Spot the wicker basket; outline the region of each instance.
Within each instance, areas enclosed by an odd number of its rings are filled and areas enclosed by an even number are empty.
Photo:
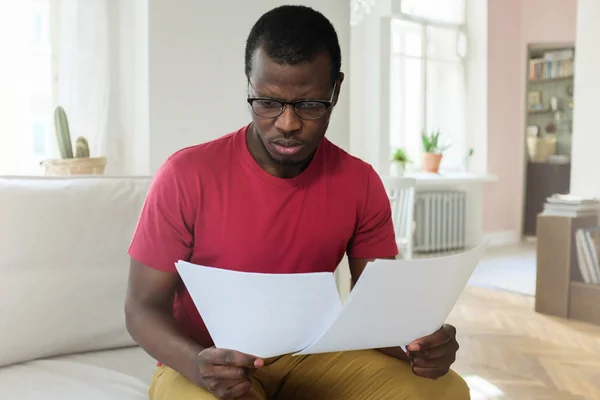
[[[527,148],[530,162],[546,162],[550,156],[556,154],[556,135],[546,135],[545,137],[539,138],[535,137],[531,137],[527,138]]]
[[[106,167],[107,159],[106,157],[94,157],[90,158],[53,159],[42,161],[41,165],[44,167],[46,176],[61,176],[84,175],[103,175]]]

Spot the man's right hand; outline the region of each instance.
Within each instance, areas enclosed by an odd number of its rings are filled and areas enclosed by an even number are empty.
[[[264,361],[260,358],[235,351],[226,349],[221,349],[210,347],[199,353],[198,358],[198,384],[209,391],[218,398],[222,400],[238,399],[250,390],[252,385],[251,376],[256,369],[264,366]]]
[[[230,350],[203,347],[181,331],[179,325],[173,315],[173,297],[181,284],[180,276],[175,272],[165,272],[148,267],[132,258],[125,309],[127,329],[136,342],[154,358],[178,372],[190,381],[212,393],[222,400],[238,399],[250,390],[252,373],[264,365],[264,361],[257,357]]]

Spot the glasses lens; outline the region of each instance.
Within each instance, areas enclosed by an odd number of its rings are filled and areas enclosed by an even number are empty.
[[[310,119],[319,119],[324,115],[326,111],[326,107],[323,103],[307,101],[308,102],[303,102],[297,103],[295,108],[296,112],[301,118]]]
[[[264,117],[274,117],[278,116],[281,112],[283,105],[279,102],[271,100],[255,100],[252,104],[253,111],[257,114]]]

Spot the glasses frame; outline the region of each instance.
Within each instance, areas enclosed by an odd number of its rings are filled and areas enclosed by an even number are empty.
[[[295,101],[288,102],[273,98],[267,97],[248,97],[247,100],[251,110],[254,114],[262,118],[275,119],[282,115],[285,110],[286,106],[291,106],[295,113],[298,118],[305,120],[317,120],[323,117],[327,112],[334,104],[334,100],[337,86],[337,80],[334,84],[333,89],[330,100],[325,100],[307,99]],[[308,102],[324,104],[325,108],[323,114],[318,117],[313,118],[309,118],[303,117],[299,114],[296,108],[298,104],[306,103]],[[255,101],[259,101],[264,100],[271,101],[277,103],[281,105],[280,109],[277,115],[273,116],[264,116],[259,114],[254,111],[253,104]]]

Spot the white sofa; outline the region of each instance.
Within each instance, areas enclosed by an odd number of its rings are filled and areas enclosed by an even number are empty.
[[[123,307],[129,263],[127,249],[149,186],[150,178],[75,177],[71,178],[34,178],[0,177],[0,400],[103,400],[127,400],[148,399],[148,386],[157,363],[135,344],[125,328]]]

